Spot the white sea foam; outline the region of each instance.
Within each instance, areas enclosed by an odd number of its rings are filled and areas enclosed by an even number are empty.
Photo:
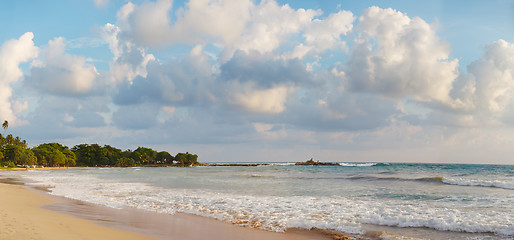
[[[271,163],[268,165],[275,166],[291,166],[296,164],[291,162],[287,162],[285,163]]]
[[[368,167],[375,166],[379,163],[340,163],[338,164],[342,166],[353,167]]]
[[[496,181],[480,180],[474,180],[459,178],[444,178],[443,177],[442,182],[447,184],[463,186],[472,186],[489,187],[493,187],[507,189],[514,189],[514,182],[499,181],[495,180]]]
[[[164,213],[182,212],[211,217],[243,226],[251,227],[280,232],[292,227],[332,229],[349,233],[361,233],[360,223],[405,227],[425,227],[442,230],[469,232],[490,232],[506,236],[514,236],[514,215],[513,211],[470,211],[474,207],[462,208],[449,202],[433,202],[429,203],[395,200],[358,199],[343,197],[279,196],[245,195],[227,192],[222,193],[204,189],[193,189],[163,188],[139,182],[119,182],[115,180],[101,179],[96,176],[82,173],[70,173],[63,171],[33,171],[22,175],[40,183],[36,183],[50,187],[52,194],[115,208],[131,207]]]

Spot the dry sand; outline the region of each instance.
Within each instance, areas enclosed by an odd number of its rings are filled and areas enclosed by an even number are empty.
[[[23,240],[36,239],[40,240],[81,239],[85,240],[88,239],[94,240],[103,239],[137,240],[148,239],[153,239],[148,237],[134,233],[129,232],[97,225],[89,221],[76,218],[49,210],[39,208],[40,205],[54,203],[52,199],[30,190],[21,185],[17,185],[0,183],[0,239],[5,240]]]
[[[185,214],[168,215],[154,213],[132,209],[128,210],[118,210],[66,199],[54,197],[29,189],[21,183],[16,184],[16,180],[0,177],[0,239],[5,240],[49,239],[53,240],[70,239],[122,239],[126,240],[139,239],[198,240],[202,239],[245,240],[315,240],[346,239],[341,234],[336,235],[321,231],[313,231],[297,229],[291,229],[286,233],[277,233],[242,227],[208,218]]]

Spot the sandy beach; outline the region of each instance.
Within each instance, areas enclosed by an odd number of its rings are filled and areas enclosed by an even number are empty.
[[[260,239],[279,240],[309,240],[350,239],[340,234],[316,230],[289,229],[286,233],[278,233],[242,227],[208,218],[186,214],[167,215],[132,209],[119,210],[48,195],[35,189],[30,189],[15,179],[0,178],[0,222],[4,223],[0,230],[0,239],[18,240],[33,239],[50,239],[55,240],[66,239],[169,239],[191,240],[210,239],[239,239],[256,240]]]
[[[47,204],[51,204],[55,202],[52,198],[44,196],[21,185],[0,183],[0,221],[3,225],[0,228],[0,239],[10,240],[43,239],[55,240],[64,239],[129,239],[134,240],[153,239],[139,234],[106,227],[100,226],[91,222],[38,207]]]

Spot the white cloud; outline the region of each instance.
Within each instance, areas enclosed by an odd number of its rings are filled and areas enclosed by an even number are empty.
[[[314,19],[311,24],[307,25],[303,35],[305,39],[305,44],[302,43],[295,47],[291,57],[303,58],[308,52],[313,50],[316,53],[320,53],[330,49],[338,49],[347,50],[346,42],[341,37],[350,33],[353,27],[354,16],[352,12],[348,11],[339,11],[339,12],[331,14],[325,19]]]
[[[236,40],[232,46],[227,47],[245,51],[257,51],[261,53],[268,53],[278,48],[281,44],[290,34],[298,33],[307,27],[311,22],[313,18],[321,14],[321,11],[300,9],[295,10],[288,5],[279,6],[275,0],[262,1],[250,11],[251,18],[245,31],[241,33],[241,37]]]
[[[192,0],[186,3],[186,7],[181,9],[177,14],[177,20],[174,26],[174,32],[181,41],[196,42],[212,41],[222,43],[231,43],[236,41],[247,26],[247,24],[250,19],[250,12],[254,5],[251,0]]]
[[[26,62],[38,56],[39,49],[34,44],[33,40],[34,35],[30,32],[27,32],[18,39],[12,39],[5,42],[0,46],[0,119],[9,121],[13,124],[16,124],[17,118],[11,104],[12,91],[11,84],[19,80],[23,76],[23,72],[19,67],[20,63]]]
[[[352,12],[346,11],[339,11],[339,12],[331,14],[324,20],[318,19],[314,20],[307,28],[304,34],[305,39],[307,44],[313,45],[321,50],[333,48],[337,47],[337,45],[342,48],[341,41],[342,43],[341,35],[346,35],[352,30],[353,26],[354,17]]]
[[[241,107],[244,110],[249,112],[269,114],[277,114],[283,112],[285,109],[285,103],[289,94],[295,91],[294,89],[289,87],[283,86],[279,86],[271,88],[265,89],[256,89],[250,84],[246,84],[242,86],[236,83],[236,87],[230,92],[236,92],[229,96],[228,103]]]
[[[132,84],[133,79],[138,76],[145,77],[147,76],[147,72],[146,68],[148,63],[156,60],[153,54],[147,54],[144,48],[138,47],[131,41],[122,37],[121,34],[121,29],[117,26],[107,23],[102,29],[102,36],[104,40],[108,42],[110,49],[114,56],[110,64],[110,71],[109,73],[111,82],[115,83],[119,83],[127,81]]]
[[[467,74],[462,74],[455,83],[452,92],[452,96],[455,100],[453,106],[455,111],[453,115],[446,113],[445,121],[453,120],[464,124],[455,124],[459,126],[471,126],[496,125],[502,124],[502,121],[510,122],[514,113],[513,109],[514,103],[514,57],[514,44],[505,41],[501,39],[486,46],[483,56],[479,59],[467,66]]]
[[[27,79],[30,85],[40,90],[53,94],[65,96],[80,96],[90,94],[97,82],[98,74],[94,65],[87,64],[85,56],[72,55],[65,52],[66,44],[64,38],[59,37],[49,41],[47,49],[42,52],[43,61],[33,64],[31,68],[31,74]]]
[[[129,2],[118,11],[118,24],[123,35],[127,36],[140,46],[153,47],[168,46],[177,43],[199,44],[212,43],[223,46],[225,50],[221,57],[221,62],[228,61],[236,50],[251,51],[257,51],[261,53],[268,53],[276,49],[290,36],[305,30],[315,17],[321,15],[321,10],[303,9],[294,9],[287,5],[278,5],[275,0],[265,0],[256,5],[250,0],[235,1],[231,0],[192,0],[187,2],[185,7],[179,9],[175,15],[177,19],[172,24],[171,17],[172,0],[159,0],[155,2],[145,2],[140,5],[136,5]],[[342,11],[336,14],[332,14],[327,21],[317,22],[318,27],[311,27],[306,35],[310,44],[321,45],[326,49],[326,42],[332,47],[337,44],[335,39],[339,38],[339,35],[347,32],[352,28],[348,24],[349,19],[352,19],[351,13]],[[314,43],[312,35],[323,31],[323,43],[319,42]],[[322,27],[324,30],[315,30]]]
[[[436,34],[434,26],[428,24],[419,17],[410,18],[406,15],[393,9],[383,9],[376,7],[371,7],[363,12],[356,30],[358,34],[353,44],[346,67],[346,73],[349,85],[352,90],[360,92],[371,92],[384,96],[397,99],[410,96],[418,101],[427,102],[433,101],[450,102],[449,94],[452,88],[452,84],[458,75],[458,60],[449,60],[450,51],[449,44],[440,40]]]
[[[124,32],[130,36],[136,43],[140,44],[153,46],[168,45],[174,37],[173,31],[170,26],[170,12],[172,5],[172,0],[159,0],[155,2],[144,1],[141,5],[135,5],[130,2],[123,6],[119,11],[117,15],[118,17],[118,24]]]
[[[476,90],[476,97],[475,101],[478,108],[493,112],[502,112],[505,108],[507,104],[511,103],[514,97],[514,44],[512,44],[500,39],[500,40],[486,46],[485,52],[482,58],[472,63],[468,67],[468,71],[473,77]]]

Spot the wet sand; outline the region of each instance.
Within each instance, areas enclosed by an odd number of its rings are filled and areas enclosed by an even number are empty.
[[[112,239],[143,240],[152,238],[139,234],[97,225],[89,221],[73,217],[45,209],[39,208],[40,205],[54,203],[53,199],[27,189],[26,187],[20,184],[14,184],[0,183],[0,221],[2,225],[0,228],[0,239],[7,240],[24,240],[33,239],[46,240],[85,239],[83,240]]]
[[[173,215],[156,213],[134,209],[115,209],[49,195],[44,192],[26,187],[19,179],[11,178],[4,178],[0,177],[0,222],[5,223],[0,229],[0,239],[10,239],[15,240],[30,239],[143,239],[197,240],[210,239],[283,240],[311,240],[352,239],[343,234],[320,230],[289,229],[286,233],[278,233],[242,227],[208,218],[187,214],[178,213]]]
[[[80,201],[67,199],[59,197],[54,197],[58,203],[43,206],[43,208],[71,215],[83,219],[87,219],[104,226],[130,231],[161,239],[179,239],[190,240],[221,239],[232,240],[230,239],[260,240],[264,239],[269,240],[315,240],[352,239],[341,233],[321,230],[290,229],[285,233],[270,232],[262,230],[242,227],[213,219],[184,213],[166,214],[150,212],[131,208],[121,209],[115,209],[87,203]]]

